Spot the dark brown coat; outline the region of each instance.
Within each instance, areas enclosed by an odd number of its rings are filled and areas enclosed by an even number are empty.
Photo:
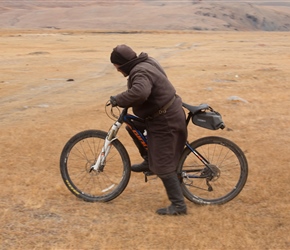
[[[172,105],[168,108],[167,112],[151,119],[146,120],[146,124],[148,144],[148,154],[150,170],[157,174],[163,174],[170,173],[176,170],[178,162],[185,144],[187,136],[187,129],[185,121],[185,115],[182,106],[181,98],[177,96],[175,89],[168,79],[164,71],[158,63],[153,58],[148,58],[147,60],[136,65],[130,72],[128,80],[128,90],[115,96],[117,104],[122,107],[132,107],[134,114],[142,118],[146,118],[151,116],[169,102],[176,95],[176,98]]]

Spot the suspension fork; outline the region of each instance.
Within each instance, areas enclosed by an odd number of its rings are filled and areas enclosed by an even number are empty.
[[[95,164],[91,166],[90,171],[90,172],[93,171],[102,172],[105,166],[106,158],[110,151],[112,144],[113,141],[117,139],[117,137],[116,136],[122,124],[122,123],[118,121],[114,123],[111,128],[108,132],[107,136],[106,136],[104,144]]]

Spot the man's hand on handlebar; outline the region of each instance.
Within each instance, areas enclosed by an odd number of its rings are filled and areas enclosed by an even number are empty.
[[[116,100],[114,96],[111,96],[110,99],[110,104],[113,106],[111,107],[115,107],[118,106]]]

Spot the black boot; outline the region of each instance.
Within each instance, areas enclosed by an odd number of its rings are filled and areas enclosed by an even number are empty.
[[[144,160],[142,163],[138,164],[134,164],[131,166],[131,170],[134,172],[146,172],[150,171],[149,168],[148,156],[143,156]]]
[[[171,202],[171,204],[169,207],[163,208],[157,210],[156,213],[160,215],[178,215],[187,214],[187,210],[182,191],[179,180],[176,173],[174,172],[169,174],[163,175],[158,175],[161,179],[163,183],[167,193],[168,197]]]

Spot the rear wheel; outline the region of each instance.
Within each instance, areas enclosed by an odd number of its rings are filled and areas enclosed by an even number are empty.
[[[102,149],[107,133],[99,130],[89,130],[78,133],[69,140],[64,147],[60,159],[60,167],[62,179],[69,190],[78,197],[86,201],[93,202],[101,201],[104,202],[112,200],[121,194],[126,187],[129,181],[131,172],[130,165],[130,160],[127,151],[118,139],[116,139],[112,142],[112,146],[106,160],[105,168],[101,171],[90,170],[95,163]]]
[[[192,202],[199,204],[223,204],[235,198],[241,191],[246,183],[248,172],[248,166],[246,158],[241,149],[234,143],[224,138],[211,136],[202,138],[195,141],[190,144],[190,147],[195,150],[208,162],[210,167],[206,167],[191,150],[187,146],[184,150],[179,163],[178,170],[182,177],[182,189],[185,197]]]

